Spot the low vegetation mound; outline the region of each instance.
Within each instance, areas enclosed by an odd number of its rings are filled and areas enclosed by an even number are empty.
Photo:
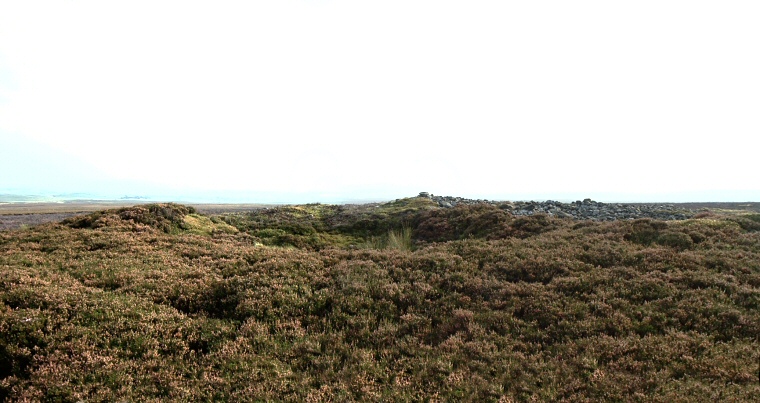
[[[246,213],[228,214],[222,217],[225,222],[250,235],[265,245],[274,246],[284,246],[314,250],[335,247],[375,247],[379,245],[394,245],[393,238],[403,237],[405,242],[411,244],[411,223],[418,220],[419,215],[440,208],[428,198],[418,197],[398,200],[382,204],[354,205],[334,205],[312,204],[263,209]]]
[[[120,228],[124,227],[139,228],[147,226],[168,233],[182,229],[186,229],[185,216],[196,213],[195,208],[173,203],[161,203],[159,204],[152,204],[108,210],[75,217],[64,220],[64,224],[74,228],[88,228],[93,229],[107,227]]]
[[[416,216],[416,226],[415,237],[422,241],[437,242],[475,238],[490,240],[501,239],[513,237],[525,238],[555,229],[559,226],[560,221],[545,214],[517,217],[502,209],[490,204],[481,204],[477,205],[461,205],[451,209],[439,209],[426,211]]]
[[[601,222],[554,218],[547,215],[516,217],[497,206],[475,204],[442,209],[416,197],[385,204],[357,206],[302,205],[216,216],[203,216],[186,207],[172,204],[147,205],[96,213],[53,224],[0,233],[0,401],[487,401],[760,401],[758,337],[760,333],[760,232],[754,215],[703,214],[683,221],[631,220]]]

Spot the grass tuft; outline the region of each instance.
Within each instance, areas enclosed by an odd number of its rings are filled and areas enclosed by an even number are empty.
[[[386,249],[392,249],[402,251],[412,251],[412,228],[408,225],[404,225],[401,229],[395,230],[389,230],[387,236]]]

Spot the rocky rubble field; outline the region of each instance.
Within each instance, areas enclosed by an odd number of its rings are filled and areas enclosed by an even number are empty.
[[[651,218],[662,220],[684,220],[692,217],[700,211],[698,210],[683,208],[673,204],[651,203],[635,203],[631,204],[615,203],[604,203],[587,199],[570,203],[565,203],[549,200],[541,202],[531,201],[491,201],[483,199],[467,199],[459,197],[433,195],[422,191],[419,197],[428,197],[443,208],[450,208],[460,205],[471,205],[483,203],[495,205],[517,216],[529,216],[542,213],[557,217],[584,220],[609,221],[623,219]]]

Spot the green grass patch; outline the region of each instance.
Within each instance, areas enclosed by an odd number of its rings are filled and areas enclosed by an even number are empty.
[[[218,233],[233,234],[239,232],[235,227],[219,219],[213,219],[209,217],[193,213],[186,215],[183,219],[184,227],[188,232],[200,235],[211,235],[214,233]]]

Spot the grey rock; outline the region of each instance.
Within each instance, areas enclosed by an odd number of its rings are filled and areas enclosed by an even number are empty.
[[[691,218],[697,211],[679,209],[672,204],[648,204],[644,203],[634,204],[617,203],[609,204],[594,201],[589,198],[571,203],[566,203],[550,200],[544,202],[528,201],[490,201],[482,199],[469,199],[458,197],[433,195],[422,191],[418,197],[428,197],[443,208],[451,208],[458,205],[473,205],[485,203],[494,205],[516,216],[528,216],[538,214],[548,214],[556,217],[598,221],[607,220],[628,220],[640,218],[650,218],[668,220],[681,220]]]

